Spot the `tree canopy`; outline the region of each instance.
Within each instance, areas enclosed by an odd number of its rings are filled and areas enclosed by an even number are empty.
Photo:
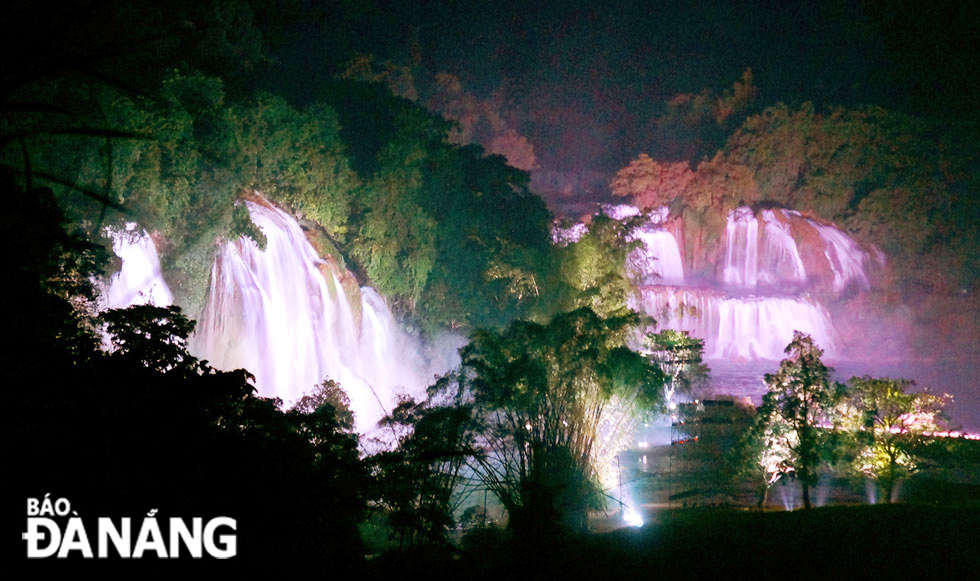
[[[521,533],[567,527],[582,528],[586,509],[603,505],[600,471],[620,449],[643,412],[662,407],[664,378],[658,367],[625,345],[631,330],[641,321],[635,314],[602,318],[586,307],[557,315],[547,324],[517,321],[502,331],[479,330],[461,351],[461,368],[451,381],[443,382],[431,397],[470,409],[472,437],[472,469],[476,477],[497,496],[508,511],[512,529]]]
[[[882,495],[886,502],[891,502],[895,486],[898,481],[914,473],[919,467],[922,450],[926,444],[925,436],[949,429],[942,410],[952,396],[909,391],[915,384],[911,380],[864,377],[852,377],[848,383],[851,400],[858,424],[858,450],[855,461],[856,468],[864,475],[875,479],[883,486]]]
[[[618,172],[610,187],[615,195],[632,196],[640,206],[670,205],[678,214],[681,207],[701,213],[698,225],[719,220],[705,220],[705,212],[725,214],[737,205],[774,204],[808,212],[841,225],[865,242],[879,245],[895,262],[904,288],[922,287],[947,292],[957,287],[976,289],[976,258],[980,240],[971,224],[980,216],[980,205],[973,194],[980,178],[972,152],[977,139],[974,128],[950,126],[939,121],[872,107],[853,108],[835,107],[822,112],[808,102],[796,107],[779,103],[747,117],[714,154],[698,162],[693,173],[684,162],[655,160],[643,153]]]
[[[760,411],[760,419],[766,425],[761,432],[767,439],[765,455],[781,448],[789,457],[775,458],[763,462],[769,471],[775,472],[773,466],[784,472],[792,471],[802,485],[804,508],[811,509],[810,488],[816,483],[819,468],[832,449],[833,438],[830,429],[835,421],[836,407],[843,395],[843,385],[830,381],[830,369],[820,360],[823,353],[808,335],[795,330],[793,339],[786,347],[787,358],[782,360],[778,372],[764,375],[767,388]],[[776,440],[784,442],[777,446]]]

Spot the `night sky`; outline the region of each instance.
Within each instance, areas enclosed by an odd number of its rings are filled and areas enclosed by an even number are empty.
[[[331,82],[359,53],[405,70],[421,103],[443,112],[434,96],[439,73],[453,74],[464,96],[493,111],[501,125],[533,146],[534,185],[551,201],[564,190],[564,202],[604,195],[611,175],[643,151],[660,160],[698,161],[713,154],[745,116],[781,101],[794,106],[809,100],[818,107],[872,105],[977,127],[980,98],[974,60],[980,52],[980,11],[974,3],[945,0],[926,2],[649,1],[604,3],[564,1],[541,3],[510,1],[387,2],[379,0],[248,0],[147,2],[61,0],[53,2],[14,1],[0,15],[0,47],[6,56],[5,81],[23,70],[34,73],[41,63],[87,63],[129,83],[182,62],[223,77],[231,94],[243,95],[263,87],[301,104],[323,100]],[[758,92],[747,108],[722,127],[711,127],[670,106],[686,95],[715,97],[730,89],[748,68]],[[119,65],[127,54],[135,55],[129,71]],[[487,145],[487,135],[477,130],[473,140]]]
[[[956,123],[976,123],[980,100],[973,59],[980,51],[980,10],[966,2],[631,2],[615,3],[565,2],[500,2],[390,3],[312,3],[299,9],[297,23],[271,44],[277,64],[268,69],[270,85],[289,89],[298,99],[316,99],[317,78],[341,67],[347,56],[356,51],[409,68],[423,99],[437,72],[448,72],[458,77],[465,92],[496,104],[510,126],[529,140],[535,152],[535,185],[548,198],[561,188],[574,197],[592,191],[591,197],[602,195],[611,175],[642,151],[660,159],[683,159],[695,162],[713,152],[735,126],[721,130],[668,122],[668,102],[679,94],[723,93],[750,68],[758,93],[747,113],[781,101],[793,105],[809,100],[819,107],[872,104]]]

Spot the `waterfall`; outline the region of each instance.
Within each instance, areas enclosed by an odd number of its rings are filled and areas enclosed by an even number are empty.
[[[627,274],[638,285],[661,284],[684,284],[684,266],[679,247],[675,238],[664,226],[669,216],[669,209],[665,205],[648,212],[647,220],[630,234],[629,240],[641,243],[627,255]],[[602,208],[603,213],[615,220],[622,220],[641,215],[640,209],[634,206],[623,204],[618,205],[604,204]],[[587,230],[584,224],[577,224],[553,235],[553,239],[565,243],[577,241]]]
[[[830,289],[839,294],[852,284],[863,290],[871,288],[865,270],[869,255],[850,237],[833,226],[804,217],[798,212],[782,209],[761,211],[758,216],[748,207],[739,207],[728,214],[726,226],[725,258],[720,282],[727,287],[750,289],[766,287],[783,293],[828,281]],[[800,243],[807,245],[809,263],[807,266],[801,253]]]
[[[763,236],[760,244],[759,257],[758,277],[759,282],[774,287],[779,285],[792,286],[802,285],[806,282],[807,276],[805,267],[796,243],[792,236],[790,224],[787,214],[783,211],[764,210],[761,214],[761,219],[764,223]]]
[[[426,385],[420,344],[400,330],[383,299],[374,290],[366,287],[350,292],[340,280],[350,274],[320,258],[293,217],[268,204],[245,201],[253,221],[267,237],[266,249],[260,250],[253,240],[244,237],[224,244],[213,265],[209,295],[191,346],[193,351],[219,369],[247,368],[255,375],[257,389],[262,396],[282,398],[289,405],[326,378],[337,380],[348,394],[359,431],[367,431],[388,412],[397,393],[408,392],[417,395]]]
[[[705,341],[705,358],[730,360],[781,359],[795,329],[807,333],[830,355],[836,348],[835,330],[829,312],[816,297],[838,296],[849,288],[867,289],[871,287],[865,269],[870,255],[855,241],[832,225],[820,222],[788,209],[765,209],[757,213],[748,207],[739,207],[729,213],[725,224],[724,243],[714,265],[717,283],[714,288],[694,288],[686,282],[678,242],[667,226],[671,216],[665,206],[651,213],[650,218],[631,235],[643,243],[627,257],[627,272],[638,289],[632,307],[656,318],[658,327],[686,330]],[[603,212],[615,219],[625,219],[640,214],[633,206],[603,206]]]
[[[724,284],[731,286],[753,288],[757,285],[758,271],[758,223],[750,208],[738,208],[730,213],[727,218],[725,256],[723,279]]]
[[[122,263],[120,271],[113,275],[102,293],[102,307],[108,309],[124,308],[135,305],[152,304],[159,306],[169,306],[173,301],[173,297],[161,274],[161,270],[156,248],[151,237],[136,224],[127,222],[124,231],[108,227],[105,234],[112,239],[113,253],[120,258]]]
[[[189,345],[194,355],[225,371],[244,367],[252,373],[260,396],[281,398],[288,406],[327,378],[338,381],[349,397],[359,433],[368,432],[390,409],[400,392],[418,396],[430,379],[419,341],[402,332],[382,297],[372,288],[356,286],[349,272],[318,255],[295,219],[262,200],[245,202],[253,221],[266,235],[267,246],[261,251],[253,240],[244,237],[223,243],[212,267],[207,301]],[[124,231],[109,230],[115,252],[122,260],[122,267],[103,292],[105,308],[123,308],[136,304],[170,305],[174,300],[161,274],[154,242],[135,224],[129,224]]]
[[[640,241],[641,245],[631,251],[627,258],[627,268],[630,278],[641,284],[684,284],[684,270],[683,263],[678,245],[673,235],[665,229],[652,223],[646,223],[633,234],[631,239]]]
[[[684,280],[684,269],[679,249],[673,235],[664,230],[650,230],[644,229],[635,234],[636,239],[641,240],[642,246],[633,250],[628,257],[627,262],[631,278],[640,281],[644,284],[682,284]]]
[[[638,289],[639,297],[636,307],[656,319],[658,328],[670,328],[689,331],[692,335],[705,339],[705,357],[709,359],[747,360],[754,359],[782,359],[785,346],[792,340],[794,330],[799,330],[812,335],[815,341],[829,354],[834,350],[834,331],[829,315],[824,307],[807,298],[754,296],[746,297],[730,297],[719,291],[663,286],[646,286]]]
[[[824,254],[833,273],[833,286],[838,292],[843,291],[850,284],[856,284],[862,290],[871,289],[865,270],[865,265],[869,256],[859,247],[855,241],[835,227],[816,223],[811,221],[811,225],[815,228],[826,244]]]

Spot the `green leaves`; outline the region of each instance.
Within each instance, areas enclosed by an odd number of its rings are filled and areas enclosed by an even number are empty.
[[[510,511],[516,527],[528,512],[551,523],[555,518],[569,526],[579,526],[585,509],[598,501],[597,490],[602,465],[618,452],[622,434],[629,433],[638,417],[662,404],[664,377],[656,366],[626,347],[627,334],[641,322],[639,316],[631,312],[623,316],[604,318],[585,307],[555,316],[548,324],[517,321],[503,331],[476,331],[470,344],[461,350],[460,390],[465,394],[480,430],[473,441],[480,442],[485,454],[474,457],[476,473]]]
[[[702,363],[704,340],[691,337],[687,331],[679,331],[671,329],[666,329],[656,334],[650,333],[646,335],[644,343],[651,359],[655,361],[666,377],[668,390],[672,393],[678,391],[689,394],[693,387],[702,383],[706,380],[709,372],[708,367]]]
[[[947,394],[939,396],[923,392],[908,392],[915,382],[903,379],[894,380],[864,376],[851,378],[849,385],[853,412],[859,419],[857,428],[863,437],[858,439],[859,446],[854,459],[855,468],[861,473],[880,481],[884,488],[883,498],[890,503],[892,490],[898,480],[917,471],[921,449],[924,445],[926,435],[947,429],[943,409],[952,398]]]
[[[193,330],[195,323],[187,319],[176,306],[166,307],[158,307],[150,305],[140,305],[122,309],[113,309],[102,314],[101,318],[106,322],[108,334],[112,337],[112,344],[117,354],[122,357],[135,360],[143,366],[153,370],[163,372],[178,368],[194,369],[196,360],[187,353],[187,338]]]
[[[594,218],[589,226],[589,232],[577,241],[557,250],[561,281],[565,286],[565,294],[561,298],[562,309],[567,310],[588,307],[601,316],[619,316],[627,310],[627,298],[635,291],[625,272],[626,256],[634,243],[628,242],[628,235],[633,224],[631,220],[617,221],[600,214]]]
[[[828,428],[834,426],[834,409],[843,396],[843,387],[830,381],[830,369],[821,362],[822,352],[808,335],[795,330],[793,339],[786,348],[787,358],[781,361],[779,372],[764,375],[768,391],[764,396],[760,414],[763,423],[759,431],[763,436],[782,439],[782,447],[789,455],[769,464],[782,465],[781,471],[793,470],[803,486],[805,508],[810,508],[809,487],[815,484],[819,468],[826,455],[831,452],[832,439]]]
[[[340,129],[336,113],[326,105],[314,105],[305,110],[297,110],[281,97],[261,93],[252,100],[236,107],[232,122],[234,149],[230,152],[235,160],[235,172],[239,179],[238,190],[258,190],[271,199],[316,222],[334,236],[341,238],[348,234],[348,220],[353,211],[354,196],[360,184],[359,178],[350,167],[340,136]]]

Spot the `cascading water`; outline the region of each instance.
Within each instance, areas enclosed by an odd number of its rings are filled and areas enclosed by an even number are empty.
[[[112,238],[113,252],[122,260],[121,270],[112,276],[103,294],[104,308],[124,308],[135,305],[152,304],[159,306],[167,306],[173,303],[173,297],[161,274],[160,264],[154,243],[148,235],[134,223],[127,223],[125,230],[107,229],[107,235]]]
[[[728,214],[724,233],[685,228],[680,216],[671,217],[666,206],[651,212],[649,220],[634,231],[633,238],[643,243],[627,257],[627,272],[636,290],[631,307],[656,319],[654,330],[675,329],[687,331],[705,342],[704,356],[712,370],[704,396],[724,394],[759,401],[765,390],[762,375],[774,370],[775,362],[785,356],[784,350],[797,330],[809,334],[829,357],[833,357],[840,344],[826,304],[840,303],[849,289],[869,289],[869,279],[863,267],[869,262],[869,254],[843,232],[790,210],[738,208]],[[646,426],[638,436],[642,442],[664,444],[673,441],[671,418]],[[602,211],[615,220],[638,216],[639,209],[629,206],[605,206]],[[681,260],[686,237],[690,236],[688,254],[697,260],[696,269]],[[721,240],[721,246],[705,246],[705,240]],[[575,240],[567,234],[562,241]],[[579,236],[584,227],[573,232]]]
[[[630,241],[641,241],[639,245],[631,251],[627,257],[627,271],[630,278],[639,284],[662,284],[681,285],[684,281],[684,266],[679,247],[673,235],[663,227],[669,215],[667,208],[663,207],[648,213],[648,220],[630,234]],[[634,206],[624,205],[602,205],[603,213],[616,220],[622,220],[640,215],[640,210]],[[586,224],[578,224],[552,236],[557,242],[565,244],[576,241],[588,230]]]
[[[679,285],[684,283],[684,268],[678,245],[672,234],[658,226],[647,224],[633,233],[633,240],[639,240],[643,243],[637,248],[631,251],[627,259],[627,269],[630,277],[645,284],[668,284]]]
[[[725,257],[725,261],[722,280],[724,284],[731,286],[754,288],[757,284],[758,274],[758,223],[750,209],[746,208],[739,208],[729,214],[727,219]]]
[[[867,253],[848,236],[834,227],[802,216],[799,212],[782,209],[766,209],[757,213],[747,207],[736,208],[727,217],[723,252],[718,258],[716,288],[691,287],[686,281],[678,243],[667,226],[669,213],[665,207],[652,212],[650,220],[634,233],[633,237],[644,243],[627,258],[627,271],[638,291],[634,307],[654,317],[659,327],[686,330],[705,340],[705,358],[731,360],[780,359],[795,330],[810,334],[826,353],[832,354],[836,345],[834,328],[828,310],[814,297],[813,292],[838,295],[851,286],[864,290],[870,287],[864,268],[869,259]],[[621,219],[638,215],[639,210],[631,206],[607,206],[602,209],[610,217]]]
[[[260,395],[280,398],[290,404],[328,377],[339,382],[350,398],[359,431],[368,431],[385,414],[399,392],[419,393],[426,385],[420,345],[400,330],[382,298],[372,289],[365,287],[349,296],[339,278],[348,274],[322,261],[299,226],[290,216],[266,203],[245,201],[253,221],[267,237],[266,249],[260,250],[252,239],[242,238],[224,244],[213,266],[207,302],[191,346],[193,351],[219,369],[247,368],[254,374]]]
[[[833,273],[833,286],[838,292],[843,291],[850,284],[856,284],[862,290],[870,289],[869,281],[865,271],[865,265],[868,260],[868,255],[859,248],[855,241],[834,227],[826,225],[810,222],[826,243],[824,254]]]
[[[810,300],[787,297],[729,297],[718,291],[660,286],[639,287],[638,308],[656,319],[659,328],[669,328],[688,331],[694,336],[705,339],[705,358],[710,359],[744,360],[757,359],[780,359],[795,330],[800,330],[813,336],[815,341],[826,350],[834,348],[833,330],[828,313],[822,306]]]
[[[806,270],[795,241],[792,236],[789,223],[785,218],[786,214],[777,215],[774,210],[764,210],[761,214],[761,218],[764,224],[763,239],[760,244],[758,273],[760,282],[771,286],[784,285],[792,287],[803,285],[807,278]]]
[[[758,217],[749,207],[741,207],[732,211],[727,217],[724,267],[719,281],[726,287],[750,289],[765,288],[779,293],[794,292],[806,287],[823,286],[839,294],[853,284],[862,291],[871,288],[865,269],[870,257],[855,241],[832,225],[824,224],[802,216],[799,212],[782,209],[760,211]]]
[[[212,268],[208,299],[190,343],[191,352],[220,370],[247,369],[255,376],[256,386],[261,396],[278,397],[290,405],[325,379],[336,380],[349,396],[358,432],[367,433],[389,410],[400,392],[418,396],[431,376],[423,357],[421,344],[400,329],[382,297],[372,288],[356,286],[345,269],[320,258],[296,221],[290,216],[258,197],[245,203],[253,220],[268,240],[264,250],[245,237],[223,244]],[[122,268],[103,293],[107,309],[149,303],[164,307],[174,300],[162,277],[153,240],[133,223],[124,231],[111,231],[114,252],[122,258]]]

